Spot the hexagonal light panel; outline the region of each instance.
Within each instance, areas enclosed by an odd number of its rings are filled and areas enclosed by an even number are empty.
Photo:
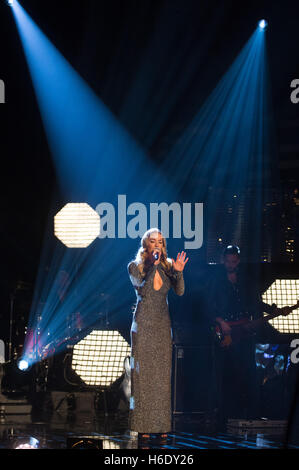
[[[114,330],[94,330],[75,345],[73,349],[72,362],[72,368],[87,385],[94,386],[103,386],[108,387],[118,379],[124,373],[124,361],[131,353],[131,347],[118,331]]]
[[[54,234],[63,244],[70,248],[86,248],[99,236],[100,230],[100,218],[97,212],[86,203],[68,203],[54,216]]]
[[[277,279],[272,284],[265,292],[262,297],[263,301],[269,304],[275,303],[279,308],[285,306],[291,306],[296,304],[299,297],[299,279]],[[299,333],[299,309],[296,309],[287,316],[279,316],[268,322],[281,333]]]

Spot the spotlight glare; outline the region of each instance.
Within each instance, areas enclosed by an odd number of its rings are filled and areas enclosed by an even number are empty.
[[[259,28],[262,30],[266,29],[266,28],[268,24],[266,20],[264,19],[263,19],[259,21]]]
[[[14,447],[14,449],[37,449],[39,445],[39,441],[35,438],[33,437],[28,438],[30,439],[20,439],[16,444]]]
[[[25,359],[20,359],[17,364],[18,368],[22,371],[26,371],[29,367],[29,364],[27,360]]]
[[[14,0],[7,0],[7,4],[10,6],[13,6],[14,2]]]

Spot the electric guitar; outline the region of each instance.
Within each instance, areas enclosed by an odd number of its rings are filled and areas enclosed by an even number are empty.
[[[283,307],[283,313],[274,303],[273,306],[275,309],[273,313],[269,314],[266,316],[255,320],[251,320],[248,318],[244,318],[240,320],[236,321],[230,321],[226,322],[231,328],[230,334],[223,334],[221,327],[218,323],[215,327],[215,334],[217,340],[222,348],[229,347],[233,343],[237,343],[241,341],[245,338],[255,333],[255,332],[260,326],[268,321],[281,315],[286,316],[299,307],[299,299],[296,304],[292,306]]]

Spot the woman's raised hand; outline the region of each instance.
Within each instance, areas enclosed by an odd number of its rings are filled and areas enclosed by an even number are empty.
[[[189,258],[186,258],[186,253],[182,251],[181,253],[178,253],[176,260],[172,259],[173,266],[176,271],[183,271],[184,268]]]

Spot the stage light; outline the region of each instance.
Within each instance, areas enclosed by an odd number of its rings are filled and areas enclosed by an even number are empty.
[[[54,232],[56,237],[69,248],[86,248],[99,236],[100,230],[100,218],[97,212],[91,208],[87,203],[68,203],[54,216]]]
[[[296,304],[299,297],[299,279],[277,279],[272,284],[265,292],[262,297],[263,301],[270,305],[274,303],[280,308],[284,306],[291,306]],[[299,333],[299,309],[297,309],[286,316],[280,316],[268,322],[281,333]]]
[[[18,440],[13,447],[15,449],[37,449],[39,446],[39,442],[36,438],[32,437],[28,438],[23,438]]]
[[[103,449],[121,449],[121,444],[118,442],[116,442],[111,439],[103,439]]]
[[[7,0],[7,2],[6,2],[9,6],[13,6],[14,0]]]
[[[93,330],[90,334],[76,344],[73,349],[72,362],[72,368],[87,385],[94,386],[103,386],[108,387],[119,378],[123,373],[125,358],[131,355],[130,346],[117,330]]]
[[[17,366],[19,370],[24,371],[28,370],[29,366],[29,364],[27,360],[23,358],[21,359],[17,362]]]
[[[263,19],[259,21],[259,28],[262,30],[266,29],[268,25],[267,21],[264,19]]]
[[[27,397],[29,393],[34,380],[33,371],[32,367],[25,367],[28,365],[27,361],[22,358],[21,360],[13,360],[3,364],[3,374],[1,382],[1,393],[4,395],[12,398]]]

